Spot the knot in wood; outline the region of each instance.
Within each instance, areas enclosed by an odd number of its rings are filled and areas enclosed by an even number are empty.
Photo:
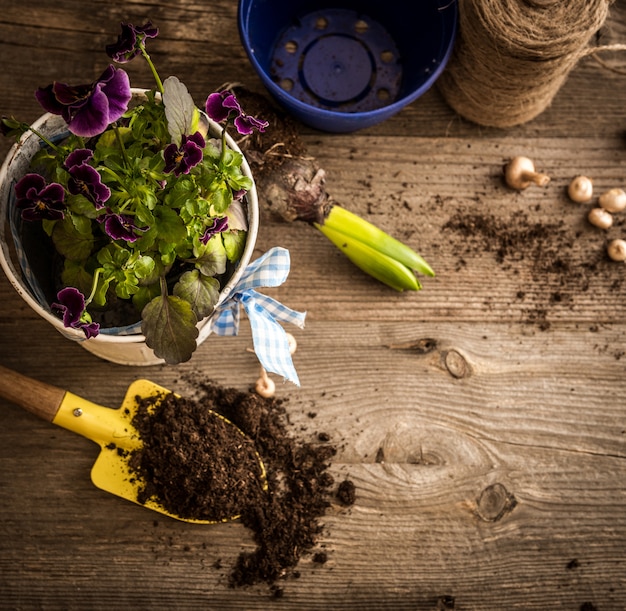
[[[513,509],[517,504],[515,497],[507,490],[505,486],[499,483],[495,483],[486,487],[481,493],[477,502],[477,513],[482,520],[489,522],[494,522],[499,520]]]
[[[453,377],[458,379],[468,377],[471,373],[471,369],[465,358],[460,353],[455,350],[449,350],[444,355],[444,362],[448,371]]]
[[[419,355],[425,355],[435,350],[438,344],[436,339],[427,337],[415,340],[411,340],[406,342],[390,344],[388,347],[394,350],[409,350]]]
[[[438,598],[437,603],[437,608],[436,606],[437,611],[454,611],[455,607],[455,598],[450,595],[443,595]]]

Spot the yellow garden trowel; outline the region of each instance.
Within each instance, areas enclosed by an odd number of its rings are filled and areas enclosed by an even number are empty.
[[[123,402],[119,410],[98,405],[63,389],[27,377],[4,367],[0,366],[0,395],[42,419],[84,436],[101,446],[101,451],[91,470],[91,480],[98,488],[176,519],[201,524],[211,524],[217,521],[186,518],[170,513],[153,498],[138,502],[138,493],[142,483],[129,469],[127,456],[130,452],[140,449],[142,444],[139,434],[131,423],[138,409],[138,398],[158,397],[171,392],[145,379],[135,380],[128,388]],[[265,467],[257,453],[263,485],[267,487]],[[219,414],[208,410],[214,415],[234,427],[245,437],[244,433],[234,424]],[[220,521],[236,519],[240,516],[225,516]]]

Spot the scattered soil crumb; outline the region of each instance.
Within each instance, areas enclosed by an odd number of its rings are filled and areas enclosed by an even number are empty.
[[[321,564],[325,564],[328,560],[328,556],[326,552],[318,552],[314,554],[312,559],[314,563]]]
[[[535,324],[542,330],[547,330],[550,326],[548,319],[551,312],[558,308],[574,308],[576,296],[589,292],[594,283],[611,283],[611,291],[618,291],[623,286],[623,277],[619,269],[608,260],[604,248],[598,245],[598,237],[578,235],[561,220],[547,222],[530,218],[527,213],[519,211],[503,218],[462,207],[453,214],[442,227],[442,231],[450,235],[457,254],[457,270],[467,266],[470,256],[486,253],[492,256],[502,269],[519,275],[522,286],[516,290],[514,297],[517,301],[529,303],[529,307],[521,310],[524,322]],[[522,262],[525,266],[524,270],[519,266]]]
[[[456,605],[454,597],[449,595],[443,595],[438,598],[437,603],[437,608],[436,606],[437,611],[454,611]]]
[[[339,485],[337,492],[337,497],[340,503],[345,506],[353,505],[355,501],[356,495],[356,489],[354,483],[350,480],[343,480]]]
[[[580,563],[578,559],[573,559],[567,563],[567,569],[575,569],[580,567]]]
[[[189,380],[195,388],[194,399],[182,398],[174,394],[143,400],[134,423],[142,438],[144,450],[130,457],[136,474],[147,482],[142,491],[142,498],[157,497],[169,512],[180,516],[207,519],[238,515],[243,525],[251,530],[256,546],[254,550],[241,552],[229,574],[229,584],[234,587],[264,583],[270,584],[272,596],[281,597],[284,592],[274,584],[279,579],[300,576],[295,568],[303,554],[314,550],[323,527],[320,521],[329,506],[334,479],[328,470],[337,447],[328,443],[309,443],[294,437],[289,429],[285,401],[277,398],[265,399],[253,392],[244,392],[210,383]],[[354,484],[346,479],[338,488],[351,491],[342,495],[344,506],[354,502]],[[261,459],[266,470],[267,490],[263,490],[256,452]],[[240,431],[209,415],[211,409],[236,425]],[[216,562],[215,569],[222,566],[221,560]]]
[[[572,244],[573,240],[562,221],[550,223],[532,222],[526,213],[519,212],[510,218],[499,218],[490,214],[472,213],[461,209],[451,217],[443,226],[444,230],[457,232],[462,236],[466,254],[471,254],[479,251],[492,253],[497,263],[506,266],[513,262],[530,258],[534,276],[546,273],[568,273],[570,269]]]

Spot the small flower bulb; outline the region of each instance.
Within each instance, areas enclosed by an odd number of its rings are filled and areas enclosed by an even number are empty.
[[[296,351],[297,349],[297,342],[295,338],[292,334],[287,332],[286,334],[289,346],[289,351],[292,356]]]
[[[261,365],[260,372],[260,377],[257,379],[255,387],[255,392],[264,398],[272,398],[275,394],[275,384],[273,380],[269,377],[265,369]]]
[[[626,261],[626,241],[621,239],[613,239],[609,244],[607,248],[607,252],[610,258],[615,261],[622,262]]]
[[[599,199],[599,203],[601,207],[609,212],[620,212],[626,209],[626,192],[620,188],[613,188],[600,195]]]
[[[550,180],[549,176],[539,173],[535,171],[535,166],[532,160],[527,157],[521,156],[516,156],[504,167],[505,180],[506,184],[510,187],[517,190],[524,190],[532,184],[542,186],[546,186]]]
[[[609,212],[603,208],[593,208],[588,214],[588,221],[595,226],[603,229],[607,229],[611,227],[613,223],[613,218],[610,212]]]
[[[576,176],[570,183],[568,187],[568,194],[571,200],[577,203],[585,203],[591,200],[593,193],[593,184],[591,179],[585,176]]]

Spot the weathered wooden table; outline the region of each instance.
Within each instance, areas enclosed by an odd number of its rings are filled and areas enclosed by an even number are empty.
[[[324,237],[305,224],[286,224],[263,214],[257,254],[279,244],[292,252],[292,272],[284,285],[267,293],[308,315],[295,359],[302,386],[278,385],[278,394],[287,398],[293,433],[313,440],[318,430],[330,431],[339,448],[330,471],[356,483],[357,501],[349,510],[330,507],[320,541],[329,561],[322,566],[303,556],[298,580],[285,581],[283,598],[272,599],[266,586],[231,589],[217,559],[225,566],[252,541],[238,522],[202,528],[168,519],[95,489],[88,475],[98,449],[91,442],[38,420],[8,402],[0,402],[0,609],[440,609],[479,610],[626,609],[626,268],[605,258],[606,233],[585,222],[587,206],[570,203],[564,190],[575,174],[593,176],[597,192],[626,184],[626,60],[623,54],[603,55],[611,70],[588,57],[580,62],[548,110],[529,124],[505,130],[483,128],[458,118],[435,88],[389,121],[360,133],[332,135],[301,128],[310,153],[328,170],[328,189],[339,202],[417,248],[438,272],[420,293],[398,294],[357,271]],[[154,2],[0,1],[0,112],[33,121],[41,112],[32,91],[56,79],[77,84],[97,77],[106,64],[103,46],[115,39],[121,20],[140,24],[149,16],[162,32],[150,48],[163,75],[177,74],[198,101],[224,82],[240,81],[261,90],[238,39],[235,0]],[[0,363],[106,405],[118,406],[130,381],[143,376],[182,393],[184,373],[202,376],[246,390],[258,376],[247,322],[237,338],[209,338],[189,363],[175,367],[130,368],[104,362],[64,338],[31,312],[4,277],[0,278]],[[503,186],[502,165],[517,153],[529,156],[553,179],[547,187],[515,192]],[[626,9],[616,2],[600,42],[626,41]],[[150,74],[134,63],[128,67],[135,84],[150,86]],[[607,235],[626,235],[625,215]]]

